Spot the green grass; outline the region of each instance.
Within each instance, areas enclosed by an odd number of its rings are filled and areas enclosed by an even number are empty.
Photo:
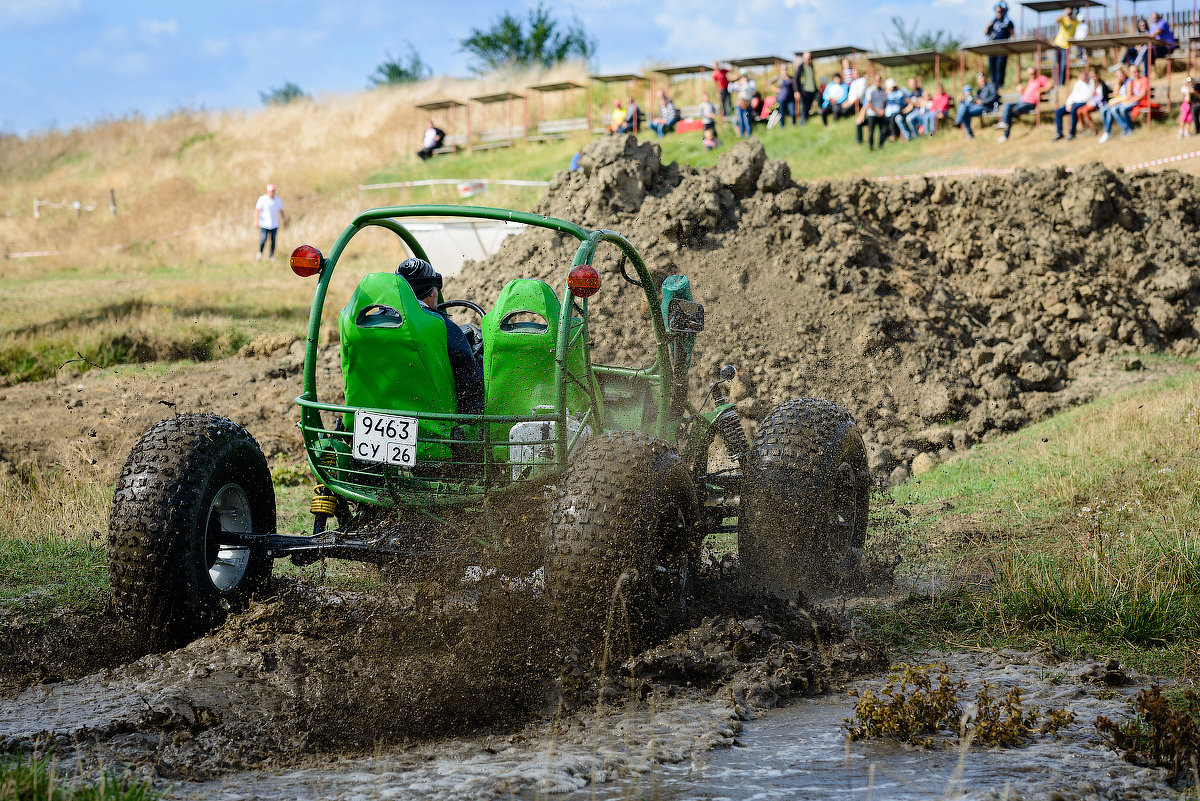
[[[40,757],[8,756],[0,757],[0,799],[7,801],[149,801],[163,797],[161,793],[154,791],[149,784],[128,775],[123,776],[110,772],[98,781],[65,786],[50,755]]]
[[[986,646],[1021,646],[1051,642],[1071,652],[1087,651],[1117,654],[1142,669],[1194,675],[1200,638],[1200,399],[1200,375],[1188,373],[1135,387],[1061,414],[971,452],[895,490],[883,524],[893,526],[908,546],[908,575],[940,577],[943,587],[950,583],[946,574],[984,579],[946,594],[914,598],[892,610],[877,610],[876,621],[891,639],[913,646],[942,642]]]

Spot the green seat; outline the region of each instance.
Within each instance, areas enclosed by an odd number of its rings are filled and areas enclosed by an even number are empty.
[[[483,364],[485,379],[486,413],[490,415],[532,415],[538,413],[538,407],[555,407],[558,401],[555,379],[555,355],[560,325],[561,305],[552,288],[542,280],[516,279],[509,282],[500,293],[492,310],[484,317],[482,327],[484,350]],[[579,337],[568,353],[568,366],[577,377],[590,384],[598,397],[588,364],[583,338]],[[565,377],[567,410],[576,417],[582,415],[590,401],[582,386]],[[493,424],[491,432],[492,442],[507,442],[512,424]],[[508,447],[495,447],[493,459],[508,461]],[[571,334],[575,334],[583,322],[578,318],[571,318]]]
[[[445,318],[421,306],[406,279],[391,273],[370,273],[361,280],[347,305],[339,312],[338,321],[346,405],[407,414],[456,412],[455,384],[447,350]],[[418,443],[417,461],[444,461],[450,458],[449,445]],[[418,436],[449,439],[453,423],[421,420],[418,426]],[[352,430],[353,415],[345,416],[346,429]]]

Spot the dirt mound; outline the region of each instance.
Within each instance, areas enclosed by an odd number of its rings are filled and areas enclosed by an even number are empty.
[[[661,163],[659,146],[611,136],[584,147],[578,171],[558,173],[537,211],[624,233],[641,250],[656,278],[685,272],[708,313],[708,330],[698,339],[697,387],[724,361],[739,365],[741,377],[732,394],[752,419],[787,397],[817,395],[851,408],[868,435],[873,469],[900,479],[919,453],[918,470],[999,430],[1011,430],[1089,395],[1091,389],[1077,380],[1126,351],[1195,352],[1200,278],[1194,246],[1200,215],[1195,177],[1172,172],[1119,175],[1095,164],[1070,175],[1062,170],[1020,171],[1011,176],[958,181],[793,183],[785,162],[768,159],[757,141],[740,142],[708,170]],[[465,267],[460,279],[462,297],[493,297],[507,279],[519,276],[540,277],[560,287],[576,244],[568,237],[532,229],[507,240],[496,258]],[[646,324],[629,319],[635,290],[608,269],[613,257],[597,253],[606,284],[592,304],[597,360],[625,363],[644,355]]]

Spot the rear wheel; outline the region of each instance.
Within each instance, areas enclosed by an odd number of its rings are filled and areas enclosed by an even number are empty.
[[[601,635],[610,621],[620,621],[619,612],[626,611],[632,629],[679,614],[688,573],[693,569],[698,542],[696,497],[690,473],[673,447],[662,440],[637,432],[610,432],[591,437],[573,457],[551,500],[545,573],[548,592],[560,620],[583,636]]]
[[[150,428],[134,446],[121,473],[114,496],[109,525],[109,571],[116,609],[152,645],[165,648],[182,644],[223,621],[228,612],[241,609],[270,576],[272,559],[248,547],[230,545],[221,533],[275,533],[275,496],[266,460],[254,439],[240,425],[213,415],[182,415],[161,421]]]
[[[845,586],[858,569],[866,536],[868,513],[869,475],[863,438],[851,414],[834,403],[815,399],[795,399],[777,406],[762,421],[749,458],[745,460],[745,475],[738,538],[740,571],[744,582],[753,589],[791,598],[802,592],[822,595]]]

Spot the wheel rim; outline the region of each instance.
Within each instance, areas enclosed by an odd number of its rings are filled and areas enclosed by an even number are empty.
[[[239,486],[231,483],[224,486],[216,493],[209,508],[205,547],[208,575],[213,586],[222,593],[231,591],[242,581],[248,569],[250,561],[250,548],[239,547],[220,544],[220,532],[252,533],[252,519],[250,503],[245,491]]]
[[[836,550],[841,551],[855,546],[855,533],[858,527],[860,511],[858,501],[858,472],[851,463],[843,461],[838,467],[833,483],[834,496],[828,519],[831,529],[837,532],[836,540],[833,544]]]

